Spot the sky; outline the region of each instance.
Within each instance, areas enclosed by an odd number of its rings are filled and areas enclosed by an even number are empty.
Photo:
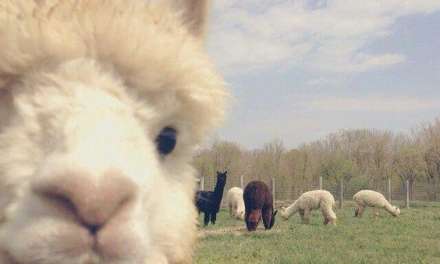
[[[257,148],[276,139],[282,140],[287,148],[291,148],[324,137],[328,134],[343,129],[371,128],[403,132],[440,117],[440,0],[434,0],[216,0],[213,4],[207,42],[207,49],[218,69],[223,75],[234,98],[229,106],[226,122],[217,132],[215,138],[236,142],[247,148]]]

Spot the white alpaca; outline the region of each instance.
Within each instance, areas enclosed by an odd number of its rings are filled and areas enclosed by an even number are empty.
[[[235,218],[238,219],[244,220],[245,208],[243,197],[243,189],[242,189],[238,187],[233,187],[228,191],[227,195],[227,199],[229,210],[230,216]]]
[[[0,2],[0,239],[0,264],[87,264],[135,264],[191,263],[196,233],[196,213],[193,202],[195,186],[193,170],[190,164],[192,151],[205,135],[221,121],[226,97],[223,81],[215,72],[203,47],[203,31],[207,6],[207,0],[180,0],[178,7],[170,1],[82,0],[8,0]]]
[[[337,217],[333,209],[335,206],[335,200],[332,194],[325,190],[316,190],[303,193],[295,202],[288,207],[281,210],[281,215],[284,219],[288,219],[292,214],[299,212],[303,223],[309,223],[310,212],[317,209],[321,209],[322,214],[324,219],[324,224],[330,223],[336,226],[336,221]]]
[[[390,204],[384,196],[380,193],[375,191],[369,190],[361,190],[354,195],[353,198],[357,206],[355,209],[355,217],[361,217],[366,208],[366,207],[383,208],[392,215],[396,216],[400,215],[400,209],[397,207]]]

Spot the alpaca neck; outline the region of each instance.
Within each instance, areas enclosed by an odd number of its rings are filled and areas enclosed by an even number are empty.
[[[214,197],[220,197],[223,193],[224,188],[225,184],[226,183],[218,182],[217,182],[213,192],[214,193]]]
[[[288,207],[286,209],[282,214],[282,215],[284,218],[288,218],[293,214],[295,214],[298,210],[298,200],[295,201],[295,202]]]

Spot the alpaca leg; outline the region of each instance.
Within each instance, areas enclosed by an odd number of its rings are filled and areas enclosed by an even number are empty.
[[[207,212],[205,212],[204,217],[204,226],[207,226],[209,224],[210,214]]]
[[[374,207],[373,211],[376,218],[377,217],[379,216],[379,209],[375,207]]]
[[[358,212],[358,217],[362,217],[363,214],[365,210],[365,207],[361,206],[360,205]]]
[[[330,222],[330,216],[329,214],[324,207],[323,205],[321,208],[321,212],[324,219],[324,220],[323,224],[326,225]]]
[[[309,224],[310,222],[310,211],[309,209],[305,209],[304,212],[304,222],[305,224]]]
[[[356,207],[355,210],[355,215],[353,216],[358,217],[359,215],[359,207]]]
[[[304,210],[299,210],[299,212],[301,219],[302,223],[305,223],[304,214]]]
[[[230,217],[233,217],[233,210],[232,205],[229,205],[229,211]]]
[[[216,219],[216,213],[212,213],[211,216],[211,223],[215,225]]]

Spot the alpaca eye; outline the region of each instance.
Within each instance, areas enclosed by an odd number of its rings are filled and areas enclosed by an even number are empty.
[[[174,149],[176,145],[177,137],[177,132],[174,128],[168,127],[164,127],[159,134],[156,139],[156,143],[158,152],[162,155],[167,155],[171,153]]]

